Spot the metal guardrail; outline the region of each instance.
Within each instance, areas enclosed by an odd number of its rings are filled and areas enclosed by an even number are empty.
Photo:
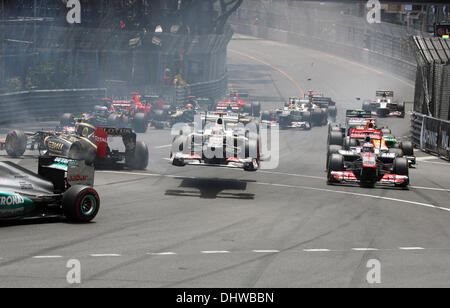
[[[411,139],[414,145],[424,151],[427,152],[433,153],[450,160],[450,121],[447,121],[431,117],[418,113],[413,113],[411,116]]]
[[[40,90],[20,92],[4,94],[0,94],[0,125],[25,122],[31,120],[57,120],[64,113],[78,113],[91,111],[95,105],[99,104],[102,98],[110,96],[114,97],[119,93],[128,95],[131,92],[137,92],[143,95],[158,94],[169,104],[183,105],[191,95],[203,98],[207,98],[213,101],[220,99],[226,94],[227,86],[227,74],[220,79],[207,82],[197,83],[184,87],[177,87],[169,86],[158,89],[150,86],[146,87],[120,87],[120,89],[114,88],[115,92],[105,88],[101,89],[72,89],[50,90]]]
[[[14,123],[19,123],[28,121],[32,119],[39,120],[56,120],[64,113],[75,113],[92,109],[101,99],[106,96],[106,89],[65,89],[63,90],[39,90],[4,94],[0,95],[0,125]]]

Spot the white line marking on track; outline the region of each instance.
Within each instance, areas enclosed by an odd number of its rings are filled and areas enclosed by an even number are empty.
[[[329,252],[332,250],[328,249],[305,249],[302,251],[307,252]]]
[[[230,251],[201,251],[202,254],[223,254],[230,253]]]
[[[121,255],[119,254],[90,254],[91,257],[121,257]]]
[[[278,253],[281,251],[277,250],[254,250],[251,252],[260,253]]]
[[[352,248],[353,251],[377,251],[380,249],[374,248]]]
[[[62,258],[62,256],[58,255],[50,255],[46,256],[34,256],[31,258],[36,259],[51,259]]]
[[[420,247],[399,247],[400,250],[424,250],[424,248]]]
[[[392,201],[402,203],[406,203],[428,208],[436,209],[444,211],[450,212],[450,208],[447,208],[425,203],[413,201],[387,197],[358,193],[344,191],[340,191],[328,189],[303,186],[299,186],[283,184],[270,183],[260,182],[255,182],[252,184],[261,185],[279,187],[298,189],[310,190],[326,192],[331,193],[348,195],[378,199]],[[168,175],[145,173],[130,172],[110,171],[97,171],[101,173],[123,174],[127,174],[145,176],[163,177],[176,178],[185,178],[188,176],[180,176]],[[189,177],[188,178],[194,179],[197,177]]]
[[[327,189],[310,187],[304,186],[298,186],[282,184],[276,184],[257,182],[254,184],[263,185],[291,188],[298,189],[312,190],[340,194],[371,198],[385,200],[411,204],[424,207],[429,208],[437,209],[445,211],[450,212],[450,208],[441,207],[430,204],[419,202],[407,200],[386,197],[366,194],[349,192],[345,191],[339,191]]]
[[[417,189],[429,190],[438,191],[450,192],[450,189],[436,188],[426,187],[414,186],[410,186],[410,188]]]
[[[172,255],[176,255],[176,253],[174,252],[162,252],[158,253],[147,253],[147,255],[159,256]]]

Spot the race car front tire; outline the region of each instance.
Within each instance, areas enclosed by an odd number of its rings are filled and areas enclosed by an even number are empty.
[[[100,199],[98,194],[95,189],[86,186],[76,185],[71,187],[63,194],[62,203],[62,207],[64,216],[71,222],[80,223],[86,223],[91,221],[95,218],[99,211],[100,207]]]
[[[331,171],[344,171],[344,158],[342,155],[338,154],[332,154],[329,159],[328,176],[328,183],[330,184],[336,182],[331,174]]]
[[[408,176],[408,179],[409,177],[409,163],[407,159],[403,157],[398,157],[394,159],[393,168],[393,173],[397,175],[401,175]],[[408,180],[408,181],[402,184],[396,186],[402,187],[406,187],[409,185],[409,178]]]
[[[25,152],[27,145],[27,137],[24,132],[18,130],[14,130],[14,131],[9,132],[6,137],[5,144],[5,149],[8,155],[12,157],[18,157],[22,156]]]
[[[339,151],[342,150],[342,146],[336,145],[329,145],[328,147],[326,161],[326,167],[327,171],[329,167],[329,163],[331,155],[335,154],[339,154]]]

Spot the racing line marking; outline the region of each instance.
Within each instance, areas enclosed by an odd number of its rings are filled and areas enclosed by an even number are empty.
[[[53,256],[34,256],[31,258],[36,259],[53,259],[58,258],[62,258],[64,257],[59,255],[55,255]]]

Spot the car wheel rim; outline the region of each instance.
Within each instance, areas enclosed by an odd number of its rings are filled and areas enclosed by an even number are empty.
[[[84,216],[91,216],[96,210],[97,206],[97,202],[94,196],[92,196],[88,195],[90,196],[86,196],[81,200],[81,204],[80,207],[81,211]]]

